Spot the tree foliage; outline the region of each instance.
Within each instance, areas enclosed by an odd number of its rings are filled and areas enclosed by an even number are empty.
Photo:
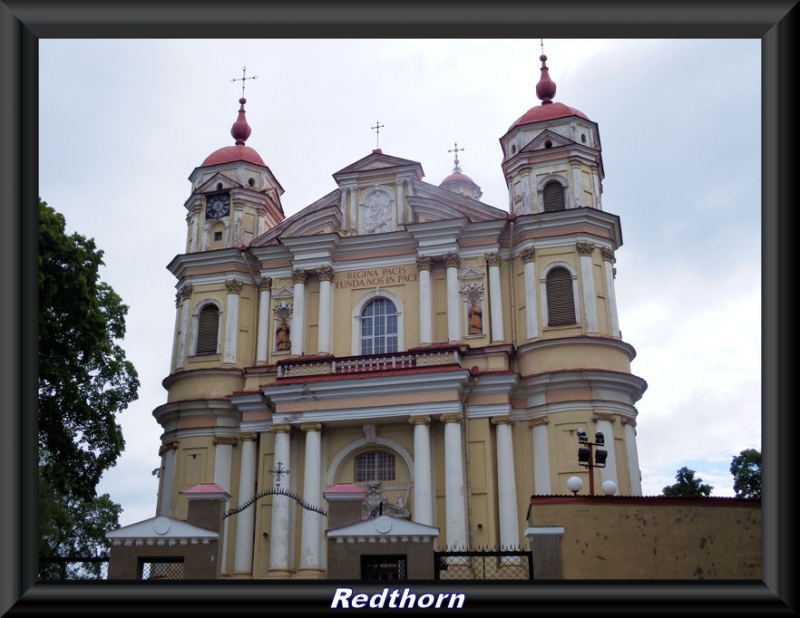
[[[136,371],[117,342],[124,337],[127,308],[110,286],[100,280],[99,275],[103,252],[97,249],[93,240],[77,234],[66,235],[64,217],[40,200],[38,242],[39,324],[38,429],[39,461],[45,481],[62,494],[88,500],[95,498],[95,488],[103,472],[114,465],[124,447],[122,432],[114,416],[137,397],[139,383]]]
[[[121,506],[113,502],[107,493],[89,500],[85,500],[61,493],[45,480],[40,467],[39,478],[39,497],[38,502],[39,524],[38,555],[42,558],[39,563],[39,580],[98,578],[102,566],[98,563],[61,563],[51,560],[55,558],[108,556],[109,543],[104,533],[118,526]]]
[[[708,497],[714,487],[703,483],[701,478],[695,478],[695,472],[684,466],[676,472],[676,479],[677,483],[663,488],[663,495],[668,497],[683,496],[703,496]]]
[[[106,494],[97,497],[96,487],[103,473],[115,464],[124,447],[122,432],[115,415],[136,399],[139,383],[135,369],[118,343],[124,336],[127,307],[110,286],[100,280],[103,252],[97,249],[93,240],[77,234],[66,235],[64,217],[40,200],[38,236],[39,331],[38,338],[39,554],[42,558],[73,556],[96,556],[106,553],[108,546],[105,532],[118,526],[121,507]],[[40,560],[39,579],[59,579],[65,575],[62,565]],[[99,564],[87,564],[89,570],[99,570]],[[66,577],[82,575],[69,572]]]
[[[740,452],[740,454],[732,458],[732,462],[730,467],[730,471],[734,478],[734,489],[736,497],[761,499],[761,454],[759,450],[755,449],[747,449]]]

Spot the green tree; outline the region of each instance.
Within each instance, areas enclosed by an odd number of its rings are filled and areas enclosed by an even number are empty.
[[[124,337],[127,308],[111,287],[100,280],[103,252],[97,249],[94,241],[75,233],[66,235],[64,217],[40,199],[38,235],[39,328],[38,339],[38,431],[40,494],[40,535],[44,540],[57,538],[53,527],[65,524],[61,519],[64,509],[89,517],[91,509],[107,524],[115,523],[120,509],[104,497],[96,498],[96,487],[103,473],[115,464],[124,447],[123,435],[115,416],[136,399],[139,385],[137,373],[118,342]],[[104,542],[104,534],[84,528],[97,539]],[[82,551],[77,535],[72,544],[73,551]],[[65,542],[54,545],[61,548]]]
[[[747,449],[740,452],[739,456],[733,456],[730,471],[734,478],[734,489],[736,497],[761,499],[761,454],[759,450],[755,449]]]
[[[88,562],[59,562],[51,559],[74,557],[94,557],[107,555],[109,544],[105,532],[118,526],[121,506],[113,502],[107,493],[89,500],[84,500],[62,494],[50,485],[43,476],[40,467],[39,482],[39,499],[38,503],[39,523],[38,554],[42,559],[39,565],[39,580],[68,579],[96,579],[100,577],[101,564]]]
[[[703,496],[708,497],[714,487],[703,483],[701,478],[695,478],[695,472],[684,466],[676,472],[676,477],[677,483],[663,488],[663,495],[668,497],[683,496]]]

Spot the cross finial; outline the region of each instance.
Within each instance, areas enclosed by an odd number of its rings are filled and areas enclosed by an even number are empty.
[[[279,461],[277,464],[276,469],[270,469],[268,472],[275,475],[276,488],[280,488],[280,482],[283,475],[289,475],[289,470],[283,468],[283,464]]]
[[[243,77],[241,78],[234,78],[230,80],[233,82],[238,81],[242,81],[242,98],[244,98],[245,86],[245,80],[248,79],[257,79],[257,76],[245,77],[246,69],[246,65],[242,68],[243,73]]]
[[[541,53],[544,54],[543,47],[543,37],[541,40],[540,38]]]
[[[454,149],[448,150],[448,152],[454,152],[455,154],[454,166],[453,173],[462,173],[459,165],[458,152],[466,150],[463,148],[458,148],[457,141],[454,145]]]
[[[376,130],[376,149],[379,149],[379,134],[380,128],[381,128],[385,127],[378,122],[380,121],[376,121],[376,125],[373,127],[371,127],[371,129]]]

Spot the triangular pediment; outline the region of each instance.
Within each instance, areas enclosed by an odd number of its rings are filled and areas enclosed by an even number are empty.
[[[438,537],[439,529],[435,527],[418,523],[405,519],[382,515],[382,516],[365,520],[330,530],[326,533],[329,538],[353,537],[374,538],[405,537],[431,540]]]
[[[242,185],[232,180],[223,174],[218,172],[201,185],[195,190],[195,193],[210,193],[234,189],[243,187]]]
[[[568,146],[576,144],[576,142],[550,130],[543,130],[540,134],[521,149],[521,152],[541,151],[541,150],[557,148],[563,146]]]
[[[401,174],[405,177],[410,176],[415,179],[420,180],[425,176],[420,163],[406,159],[383,154],[381,151],[377,150],[333,174],[338,185],[347,184],[364,180],[372,182],[377,177],[391,176]]]
[[[177,538],[194,539],[205,539],[210,540],[219,538],[219,534],[211,530],[194,525],[185,521],[163,516],[159,516],[106,532],[106,537],[113,541],[132,539],[173,539]]]

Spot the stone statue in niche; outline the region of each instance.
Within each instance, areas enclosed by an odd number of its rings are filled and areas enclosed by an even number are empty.
[[[381,191],[373,191],[366,200],[364,204],[363,219],[363,231],[367,234],[379,233],[392,231],[392,211],[393,201],[388,193]]]
[[[291,350],[290,327],[285,317],[281,317],[276,332],[276,346],[277,350],[282,351]]]
[[[483,330],[482,321],[482,310],[474,298],[472,298],[470,307],[468,311],[469,323],[469,330],[470,334],[482,334]]]

